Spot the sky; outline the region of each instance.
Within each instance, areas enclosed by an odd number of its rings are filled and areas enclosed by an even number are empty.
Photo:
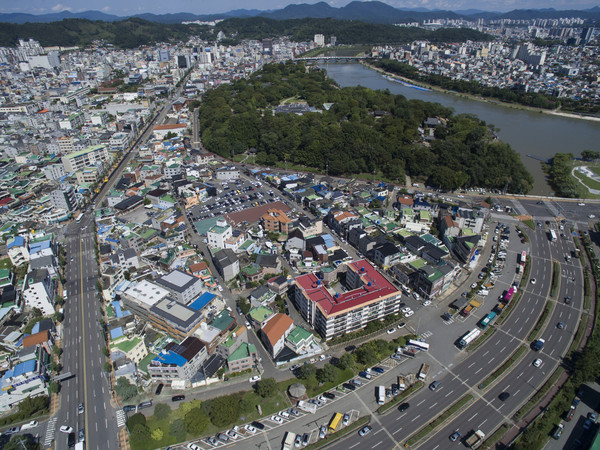
[[[63,0],[59,1],[45,0],[21,0],[16,2],[8,0],[0,0],[0,12],[5,13],[20,12],[38,15],[67,10],[74,12],[90,10],[96,10],[119,16],[131,15],[148,12],[158,14],[184,12],[199,14],[208,14],[225,12],[237,9],[250,9],[267,10],[281,9],[289,4],[310,3],[316,3],[315,0],[170,0]],[[600,4],[600,0],[380,0],[396,8],[418,8],[456,10],[476,9],[490,11],[507,11],[515,9],[529,9],[553,8],[558,10],[573,9],[587,9]],[[339,7],[347,4],[350,0],[324,0],[332,6]]]

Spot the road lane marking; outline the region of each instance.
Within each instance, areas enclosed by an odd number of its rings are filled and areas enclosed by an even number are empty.
[[[425,399],[424,399],[419,403],[416,405],[419,406],[427,400]]]
[[[475,414],[468,419],[468,421],[470,421],[475,418],[478,414],[477,411]]]
[[[371,448],[375,448],[381,444],[383,443],[383,441],[379,441],[379,442],[372,446]]]
[[[420,414],[416,416],[410,421],[412,422],[416,421],[419,417],[420,418],[421,415]]]
[[[449,392],[444,396],[445,398],[452,394],[454,391],[455,390],[453,390]]]
[[[486,423],[488,419],[485,419],[478,427],[479,429]]]
[[[436,402],[430,406],[429,409],[431,409],[435,407],[438,403],[439,402]]]

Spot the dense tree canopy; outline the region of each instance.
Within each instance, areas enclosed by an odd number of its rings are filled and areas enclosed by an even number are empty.
[[[413,100],[385,91],[374,91],[360,86],[340,89],[322,70],[288,62],[268,65],[248,78],[207,92],[200,107],[200,122],[203,143],[207,149],[228,158],[252,148],[256,149],[258,164],[273,165],[284,161],[326,171],[331,175],[345,175],[379,172],[392,181],[404,181],[405,173],[421,178],[433,186],[445,189],[473,186],[506,189],[510,192],[527,192],[534,182],[515,152],[506,144],[495,140],[491,130],[485,123],[470,115],[453,116],[452,111],[439,104]],[[447,125],[435,131],[436,139],[429,144],[421,143],[418,129],[429,116],[447,119]],[[288,99],[304,102],[320,111],[301,115],[273,113],[273,108]]]

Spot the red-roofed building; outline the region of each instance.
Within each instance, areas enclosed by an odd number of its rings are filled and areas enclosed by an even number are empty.
[[[401,292],[380,273],[366,260],[360,260],[347,264],[346,279],[347,292],[337,293],[329,290],[315,274],[306,274],[295,279],[296,286],[294,300],[304,319],[323,337],[327,340],[364,328],[368,322],[375,320],[381,320],[389,315],[400,313]]]
[[[294,326],[293,320],[287,315],[282,313],[277,313],[268,319],[267,323],[261,328],[261,337],[266,349],[270,352],[273,357],[276,357],[284,347],[285,339],[291,332],[293,330]]]

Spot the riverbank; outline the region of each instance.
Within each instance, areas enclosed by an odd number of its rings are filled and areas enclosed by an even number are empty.
[[[546,110],[513,103],[501,102],[501,101],[465,93],[444,89],[437,86],[413,80],[379,68],[365,61],[361,61],[360,64],[385,76],[392,77],[418,87],[456,96],[499,106],[531,112],[545,114],[589,121],[600,122],[600,117],[588,116],[580,114],[563,112],[556,110]]]

